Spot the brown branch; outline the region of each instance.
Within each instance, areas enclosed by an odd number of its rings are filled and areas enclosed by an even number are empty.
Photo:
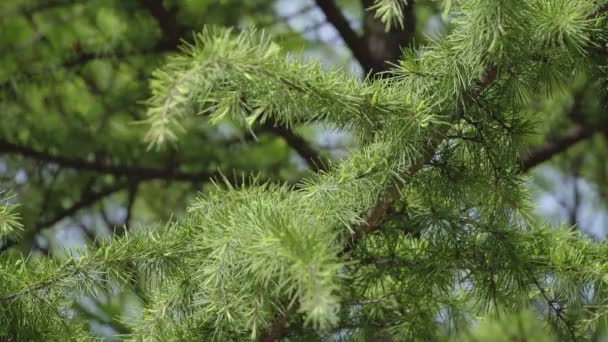
[[[333,0],[316,0],[316,3],[326,16],[328,22],[330,22],[337,30],[357,61],[363,66],[373,65],[372,59],[368,50],[363,41],[351,27],[348,21],[340,9]]]
[[[191,172],[186,172],[178,171],[173,168],[164,169],[139,166],[117,165],[108,164],[98,161],[90,161],[83,159],[55,155],[48,152],[38,151],[29,147],[15,144],[5,140],[0,139],[0,154],[14,154],[44,162],[56,164],[63,167],[77,170],[81,170],[118,176],[123,176],[139,180],[163,179],[170,180],[195,182],[206,181],[216,175],[207,171]]]
[[[38,221],[35,225],[30,233],[32,237],[39,233],[44,229],[49,227],[59,222],[65,218],[74,214],[82,209],[90,206],[106,197],[107,197],[126,188],[128,184],[124,183],[116,184],[96,192],[91,192],[84,194],[80,200],[69,207],[64,209],[47,219]],[[20,241],[12,239],[4,242],[0,248],[0,253],[1,253],[13,246],[17,245]]]
[[[281,338],[286,336],[288,332],[287,328],[288,326],[288,320],[292,315],[296,313],[296,306],[292,305],[286,312],[280,312],[278,317],[273,321],[271,325],[264,334],[261,335],[258,339],[259,342],[271,342],[279,340]]]
[[[324,161],[320,156],[319,152],[312,148],[307,141],[284,126],[275,122],[273,123],[264,123],[264,128],[283,138],[289,146],[295,150],[305,161],[311,170],[315,172],[327,170],[327,166]]]
[[[137,195],[137,193],[139,189],[139,183],[137,182],[132,182],[129,187],[128,198],[127,197],[126,210],[126,216],[124,220],[124,226],[126,227],[130,226],[131,221],[133,214],[133,208]]]
[[[388,31],[385,30],[385,24],[375,17],[375,12],[368,9],[374,4],[374,0],[362,0],[362,5],[365,11],[363,14],[364,20],[363,24],[364,28],[363,44],[369,55],[369,62],[361,65],[366,73],[377,74],[386,71],[391,68],[392,64],[397,63],[402,55],[402,49],[412,47],[414,39],[416,23],[415,6],[414,0],[409,0],[402,6],[402,15],[404,19],[404,23],[403,27],[394,26]]]
[[[37,223],[34,228],[34,234],[45,228],[53,225],[65,218],[71,216],[82,209],[90,206],[102,199],[107,197],[128,187],[128,184],[124,183],[118,183],[96,192],[92,192],[84,195],[80,200],[69,207],[62,210],[46,220],[42,220]]]
[[[154,18],[158,24],[163,34],[164,42],[168,48],[176,48],[180,43],[181,29],[177,21],[176,15],[165,8],[162,0],[139,0],[140,5],[146,9]]]
[[[585,140],[593,136],[599,129],[596,127],[579,125],[575,125],[568,130],[561,136],[544,144],[530,148],[522,159],[521,166],[522,172],[526,172],[538,165],[550,159],[554,156],[567,150],[578,142]]]

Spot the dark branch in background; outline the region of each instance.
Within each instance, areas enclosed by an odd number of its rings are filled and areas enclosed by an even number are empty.
[[[62,210],[51,217],[37,222],[31,232],[29,232],[31,237],[34,237],[44,229],[49,227],[59,222],[65,218],[73,215],[81,209],[88,207],[101,200],[124,189],[128,185],[125,183],[118,183],[96,192],[89,192],[83,195],[81,199],[67,208]],[[0,253],[20,243],[20,240],[9,240],[4,242],[0,248]]]
[[[408,0],[403,6],[403,10],[402,14],[404,19],[402,28],[398,26],[394,26],[387,32],[384,24],[374,17],[375,15],[374,11],[366,10],[363,15],[364,17],[364,34],[363,38],[366,50],[369,51],[369,61],[361,65],[366,73],[376,74],[389,70],[392,64],[397,63],[401,57],[403,49],[413,47],[415,32],[416,19],[415,12],[415,0]],[[374,0],[362,0],[363,9],[367,9],[374,5]]]
[[[112,165],[97,161],[89,161],[82,159],[54,155],[50,153],[35,150],[29,147],[19,145],[0,139],[0,154],[13,154],[20,155],[24,157],[55,164],[68,168],[76,170],[81,170],[118,176],[125,176],[133,179],[142,180],[160,179],[195,182],[206,181],[216,174],[205,171],[193,172],[184,172],[175,170],[175,167],[166,169],[155,168],[139,166],[117,165]]]
[[[107,197],[124,189],[129,185],[123,182],[124,183],[118,183],[96,192],[90,192],[86,194],[77,202],[57,213],[50,218],[37,222],[35,228],[35,232],[38,232],[43,229],[53,225],[65,218],[73,215],[81,209],[88,207],[102,199]]]
[[[146,9],[155,19],[159,26],[163,34],[163,38],[166,45],[170,48],[176,48],[180,43],[181,31],[176,18],[175,14],[165,8],[162,0],[139,0],[140,5]]]
[[[287,128],[275,122],[276,123],[270,124],[268,123],[264,124],[264,128],[283,138],[287,143],[290,146],[303,158],[311,170],[315,172],[328,169],[324,161],[320,156],[319,152],[313,149],[307,141]]]
[[[340,9],[333,0],[316,0],[316,3],[326,16],[328,22],[332,24],[340,34],[342,38],[352,53],[355,58],[364,68],[373,64],[370,52],[365,45],[363,39],[359,37],[355,31],[353,31],[348,21]]]
[[[129,188],[127,201],[126,212],[126,216],[124,220],[124,225],[125,227],[129,227],[133,214],[133,208],[137,195],[137,193],[139,189],[139,183],[137,182],[131,182]]]
[[[578,181],[580,174],[583,158],[580,154],[573,159],[572,164],[571,170],[573,171],[571,176],[573,199],[571,207],[569,209],[569,222],[572,229],[576,229],[578,225],[578,213],[581,205],[580,200],[580,194],[578,185]]]
[[[554,156],[567,150],[574,145],[593,136],[599,129],[591,126],[575,125],[568,130],[561,136],[544,144],[530,148],[526,154],[522,159],[521,168],[522,172],[526,172],[532,168],[550,159]]]

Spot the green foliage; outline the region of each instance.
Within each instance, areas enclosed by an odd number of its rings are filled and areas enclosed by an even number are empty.
[[[584,75],[595,83],[601,80],[600,66],[587,51],[594,46],[605,46],[606,40],[593,41],[595,32],[604,28],[605,13],[595,13],[596,2],[551,0],[463,0],[456,3],[459,14],[453,31],[441,40],[417,51],[409,51],[390,77],[359,82],[339,71],[324,72],[318,63],[287,55],[267,38],[248,31],[237,35],[229,31],[206,32],[154,74],[147,121],[151,128],[146,141],[157,146],[176,139],[184,121],[195,117],[216,124],[227,121],[249,128],[269,120],[292,126],[315,122],[353,131],[360,147],[326,172],[317,173],[293,185],[254,181],[248,186],[218,185],[202,194],[191,206],[187,216],[165,226],[140,228],[58,262],[0,258],[0,320],[3,334],[19,340],[37,337],[53,340],[61,336],[86,337],[81,317],[70,314],[68,303],[72,296],[139,287],[144,310],[140,319],[129,322],[131,340],[243,340],[263,337],[278,324],[284,324],[291,340],[430,340],[493,336],[507,323],[509,327],[503,334],[563,340],[588,339],[607,315],[608,245],[591,241],[580,233],[549,226],[532,218],[528,196],[518,163],[520,150],[538,120],[526,105],[532,89],[544,89],[547,96],[559,91],[554,84],[564,84]],[[393,198],[396,204],[379,223],[370,222],[378,204]],[[532,323],[532,317],[543,321],[550,333]],[[472,326],[482,320],[479,330]]]
[[[468,334],[464,333],[460,340],[465,341],[503,341],[526,340],[542,342],[557,341],[550,334],[540,323],[532,313],[526,311],[519,314],[512,314],[499,319],[490,321],[486,320],[482,322],[474,334]]]
[[[375,12],[375,17],[381,20],[381,22],[385,24],[385,29],[388,30],[392,27],[397,26],[403,28],[404,23],[404,19],[403,12],[405,5],[407,5],[407,0],[375,0],[374,5],[368,9]]]
[[[0,197],[2,197],[0,204],[0,241],[5,241],[14,238],[18,236],[23,227],[22,223],[20,222],[20,218],[17,212],[18,204],[11,203],[15,196],[5,192],[0,191]]]
[[[193,46],[185,48],[184,54],[170,60],[167,67],[156,72],[155,79],[151,84],[153,96],[149,102],[148,121],[152,127],[146,139],[155,146],[176,138],[176,131],[180,131],[179,118],[191,114],[207,114],[215,123],[229,118],[245,126],[250,126],[255,122],[265,122],[269,117],[289,127],[313,121],[325,121],[337,128],[350,129],[360,137],[371,136],[389,113],[402,113],[409,110],[395,91],[379,82],[362,83],[340,71],[327,73],[323,71],[319,62],[308,62],[296,57],[286,59],[280,48],[266,37],[252,32],[245,32],[233,37],[230,31],[216,33],[205,32],[198,36]]]

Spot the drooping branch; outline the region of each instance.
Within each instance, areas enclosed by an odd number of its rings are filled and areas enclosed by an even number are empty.
[[[180,33],[186,30],[180,26],[175,14],[165,8],[161,0],[139,0],[140,4],[152,15],[157,22],[163,33],[165,44],[163,46],[173,49],[177,49],[181,41]],[[307,141],[287,128],[274,121],[269,121],[267,126],[271,132],[285,139],[286,143],[302,157],[306,161],[308,166],[315,172],[324,169],[321,156],[319,152],[314,149]]]

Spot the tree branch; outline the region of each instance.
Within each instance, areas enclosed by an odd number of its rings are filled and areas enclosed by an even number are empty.
[[[124,220],[124,226],[126,227],[130,226],[131,221],[133,214],[133,208],[139,188],[139,183],[137,182],[131,182],[129,189],[127,201],[126,206],[126,216]]]
[[[139,166],[113,165],[97,161],[89,161],[82,159],[54,155],[50,153],[35,150],[29,147],[19,145],[0,139],[0,154],[15,154],[45,162],[52,163],[68,168],[76,170],[81,170],[118,176],[123,176],[139,180],[163,179],[170,180],[196,182],[207,181],[217,174],[205,171],[193,172],[185,172],[177,171],[173,168],[162,169]]]
[[[316,3],[326,16],[328,22],[330,22],[337,30],[357,61],[363,66],[368,66],[373,64],[370,54],[362,38],[358,36],[356,32],[352,30],[348,21],[339,8],[333,0],[316,0]]]
[[[575,125],[568,130],[561,136],[544,144],[530,148],[522,159],[521,164],[521,168],[522,172],[526,172],[538,165],[550,159],[554,156],[567,150],[577,143],[593,136],[599,129],[595,127],[579,125]]]
[[[167,47],[174,49],[178,47],[180,43],[180,32],[184,31],[180,26],[174,13],[172,13],[165,8],[160,0],[139,0],[140,4],[149,11],[149,12],[155,19],[159,25],[163,33],[164,38]],[[296,151],[307,163],[314,172],[324,169],[320,153],[310,146],[307,141],[287,128],[274,121],[269,121],[266,126],[270,131],[284,139],[290,147]],[[323,2],[332,2],[330,1],[320,1]]]
[[[284,126],[276,122],[272,123],[264,123],[264,128],[283,138],[291,148],[292,148],[304,159],[311,170],[315,172],[327,170],[327,165],[325,164],[318,151],[314,150],[307,141]]]
[[[416,23],[415,6],[414,0],[409,0],[402,6],[402,13],[404,20],[404,24],[402,28],[397,26],[392,27],[389,31],[385,31],[385,24],[376,18],[374,12],[367,10],[374,4],[374,0],[361,0],[365,12],[363,14],[364,20],[363,24],[364,28],[363,44],[369,55],[369,60],[367,64],[361,64],[366,73],[377,74],[386,71],[391,68],[391,64],[398,62],[401,57],[403,48],[412,47],[414,40]]]
[[[146,9],[154,18],[158,24],[163,34],[164,41],[167,47],[172,48],[176,48],[180,43],[180,34],[181,30],[178,24],[175,14],[165,8],[162,0],[139,0],[140,5]]]
[[[79,201],[62,210],[46,220],[41,220],[35,225],[34,234],[35,234],[47,227],[49,227],[57,223],[63,219],[74,214],[79,210],[90,206],[102,199],[107,197],[128,187],[128,183],[118,183],[96,192],[91,192],[84,195],[82,197]]]

